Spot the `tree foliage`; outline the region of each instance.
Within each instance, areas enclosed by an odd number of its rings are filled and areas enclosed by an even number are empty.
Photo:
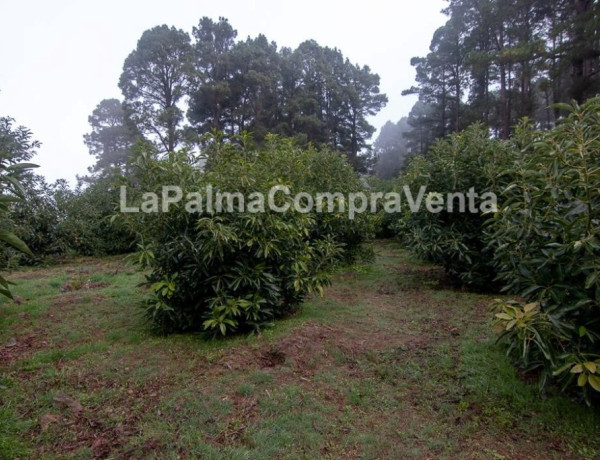
[[[510,140],[492,139],[486,130],[476,125],[435,142],[428,155],[415,157],[398,181],[414,188],[427,184],[428,190],[442,193],[468,190],[471,186],[480,194],[491,190],[499,197],[498,208],[487,213],[405,212],[397,224],[398,231],[407,244],[421,256],[444,266],[450,276],[467,286],[500,290],[519,297],[512,301],[500,300],[496,303],[495,322],[501,331],[500,340],[508,344],[508,353],[526,370],[538,369],[542,388],[553,376],[563,379],[567,388],[571,382],[581,388],[589,404],[594,400],[594,391],[600,391],[600,372],[596,371],[600,360],[600,323],[598,313],[600,302],[600,194],[600,98],[596,97],[583,104],[561,105],[559,109],[570,114],[549,131],[536,131],[528,119],[519,124]]]
[[[13,204],[3,222],[3,227],[18,236],[34,253],[25,254],[10,248],[4,248],[0,253],[0,263],[7,267],[56,261],[67,256],[80,255],[97,256],[126,253],[133,250],[134,236],[127,228],[109,220],[117,209],[119,198],[119,176],[105,174],[85,183],[80,181],[74,189],[63,179],[49,185],[43,177],[30,175],[23,180],[24,189],[23,200]]]
[[[408,119],[404,117],[396,123],[388,122],[383,126],[376,140],[373,145],[373,152],[376,159],[374,170],[376,176],[385,179],[390,179],[396,176],[400,169],[405,166],[406,161],[409,154],[408,140],[407,135],[411,132],[411,128],[408,124]]]
[[[574,99],[580,103],[595,95],[600,88],[600,19],[599,2],[591,0],[522,0],[511,2],[499,0],[450,0],[445,12],[449,18],[445,25],[437,30],[432,38],[429,55],[412,59],[418,85],[403,93],[418,94],[420,107],[414,107],[408,122],[415,128],[411,146],[420,152],[425,152],[434,139],[462,129],[474,122],[484,122],[499,137],[507,139],[517,119],[528,117],[541,127],[548,129],[554,126],[561,110],[549,106]]]
[[[14,127],[14,120],[9,117],[0,117],[0,224],[0,240],[3,244],[3,250],[8,246],[13,248],[22,253],[33,256],[31,250],[17,235],[6,229],[6,218],[12,204],[22,202],[25,194],[25,190],[22,184],[23,179],[29,174],[31,169],[38,166],[27,162],[36,154],[35,150],[40,144],[32,138],[32,134],[30,130],[22,126]],[[9,286],[10,282],[0,275],[0,296],[12,297]]]
[[[132,146],[134,146],[138,136],[133,127],[127,123],[123,104],[117,99],[105,99],[100,102],[89,117],[88,121],[91,127],[91,132],[84,135],[84,141],[90,152],[96,159],[95,165],[89,171],[93,173],[100,173],[107,169],[115,169],[125,172],[125,166],[130,159]]]
[[[224,17],[216,22],[204,16],[193,30],[191,38],[182,31],[162,26],[146,31],[125,63],[120,82],[128,119],[147,138],[157,140],[156,144],[162,152],[174,151],[182,142],[193,145],[206,134],[216,130],[233,137],[246,131],[254,133],[254,141],[261,145],[269,132],[293,138],[303,146],[327,147],[346,154],[350,162],[358,169],[365,168],[361,154],[369,150],[368,142],[375,130],[367,119],[386,105],[387,97],[379,92],[379,77],[369,67],[351,63],[337,48],[324,47],[312,40],[303,42],[294,50],[284,48],[280,50],[263,35],[236,42],[237,32]],[[187,116],[189,126],[183,128],[184,116],[178,104],[187,96],[189,101]]]
[[[510,175],[501,174],[510,166],[514,153],[506,142],[490,138],[488,130],[480,125],[473,125],[461,133],[455,133],[434,143],[427,156],[416,156],[412,158],[406,170],[397,180],[399,186],[408,186],[415,198],[423,185],[427,194],[438,194],[446,200],[440,212],[433,213],[423,204],[417,213],[406,207],[396,226],[397,230],[406,244],[422,257],[443,266],[451,277],[463,285],[478,289],[490,288],[495,277],[493,269],[492,254],[487,248],[487,231],[484,224],[489,217],[480,212],[479,204],[483,201],[473,199],[474,206],[471,210],[467,195],[471,188],[480,198],[489,193],[499,194],[511,179]],[[462,212],[460,197],[447,199],[448,194],[460,193],[465,196]]]
[[[600,98],[594,98],[582,105],[561,106],[569,115],[552,130],[544,133],[532,132],[528,125],[521,126],[519,133],[523,144],[522,153],[511,171],[516,180],[504,190],[502,211],[490,223],[490,248],[493,252],[496,272],[506,291],[520,295],[531,307],[517,303],[511,306],[521,315],[531,310],[529,322],[521,318],[512,324],[504,311],[497,318],[504,331],[504,338],[511,342],[519,363],[528,368],[542,366],[544,379],[554,372],[582,386],[589,402],[591,388],[600,392],[600,374],[593,363],[600,358],[600,325],[598,313],[600,306],[600,180]],[[540,325],[531,324],[535,319]]]
[[[183,331],[204,331],[222,336],[236,331],[259,330],[275,318],[295,310],[304,297],[311,293],[319,293],[328,282],[329,271],[337,262],[356,256],[356,251],[370,235],[370,225],[366,217],[351,220],[343,213],[320,214],[298,212],[293,208],[286,212],[275,212],[265,204],[265,212],[217,212],[205,206],[190,213],[185,200],[170,207],[169,213],[147,214],[142,212],[124,215],[132,229],[138,232],[142,250],[139,260],[149,264],[151,269],[148,282],[152,295],[146,309],[147,316],[164,332]],[[335,190],[361,190],[360,181],[350,166],[334,153],[299,149],[288,142],[269,137],[265,150],[253,150],[223,139],[215,139],[209,154],[209,168],[203,172],[197,168],[198,158],[183,151],[173,153],[166,159],[158,159],[150,152],[142,152],[135,164],[139,172],[139,192],[153,190],[160,194],[163,185],[180,184],[186,194],[190,191],[201,192],[207,200],[205,189],[210,185],[214,191],[240,193],[250,200],[256,191],[266,196],[273,185],[287,185],[292,195],[300,191],[311,192],[322,187]],[[293,197],[277,193],[276,205],[292,204]]]
[[[187,91],[187,76],[192,54],[189,35],[181,30],[163,25],[145,31],[138,42],[135,50],[126,58],[119,84],[125,98],[124,105],[128,118],[138,131],[153,140],[162,152],[172,152],[179,144],[182,134],[183,112],[179,105]]]

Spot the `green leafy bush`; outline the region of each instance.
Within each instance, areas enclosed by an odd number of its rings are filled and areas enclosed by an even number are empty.
[[[119,201],[118,176],[110,175],[99,177],[84,187],[80,183],[75,189],[71,189],[66,181],[60,179],[53,184],[47,184],[43,177],[30,175],[24,179],[24,199],[12,205],[2,224],[4,228],[19,236],[29,247],[34,255],[25,254],[10,248],[4,248],[0,253],[0,260],[3,266],[8,267],[33,264],[72,254],[97,256],[123,253],[133,251],[134,235],[118,222],[111,222],[109,217],[114,214]]]
[[[487,228],[492,232],[488,250],[494,254],[494,268],[506,292],[519,294],[528,303],[535,302],[540,312],[547,320],[544,329],[537,332],[540,340],[531,341],[531,347],[517,347],[521,363],[528,368],[543,366],[542,385],[550,373],[563,376],[567,381],[577,380],[589,401],[589,387],[600,390],[600,379],[592,362],[600,357],[600,154],[600,98],[595,98],[582,105],[561,105],[569,114],[556,128],[547,132],[534,132],[525,125],[520,128],[518,136],[526,141],[521,156],[510,171],[516,180],[504,191],[502,208]],[[512,335],[504,335],[509,343],[517,339]]]
[[[378,238],[391,238],[396,235],[396,231],[398,215],[393,212],[386,212],[383,201],[378,201],[376,211],[372,217],[375,236]],[[368,181],[369,189],[371,193],[379,193],[383,194],[383,197],[390,193],[398,193],[398,183],[393,179],[384,179],[373,176],[367,179]]]
[[[212,212],[204,208],[201,212],[189,213],[187,199],[170,206],[169,212],[124,214],[132,229],[138,230],[142,253],[139,258],[150,265],[151,272],[148,276],[151,297],[146,307],[146,314],[162,332],[189,331],[205,331],[219,336],[236,331],[256,330],[269,324],[271,320],[294,310],[309,293],[320,293],[329,280],[329,272],[336,263],[353,258],[369,236],[370,224],[367,216],[359,216],[351,221],[345,213],[304,213],[291,209],[284,213],[272,212],[265,203],[265,212],[255,213],[233,212]],[[147,150],[138,156],[134,165],[136,182],[129,190],[134,202],[145,192],[161,193],[163,186],[177,185],[187,192],[206,193],[206,187],[211,186],[214,192],[238,192],[251,199],[253,192],[260,192],[266,197],[272,186],[283,185],[290,187],[290,197],[280,192],[274,196],[277,206],[292,205],[293,195],[300,191],[310,193],[332,190],[341,192],[361,190],[360,181],[350,166],[338,154],[311,150],[300,150],[287,141],[270,138],[267,148],[261,151],[254,151],[227,140],[214,138],[208,154],[206,169],[199,168],[199,158],[185,152],[172,153],[165,159],[157,159],[155,154]]]
[[[110,219],[118,208],[119,200],[119,185],[126,180],[117,173],[107,173],[95,178],[85,186],[79,185],[73,190],[66,188],[61,188],[53,195],[59,214],[62,218],[57,223],[57,237],[60,242],[63,253],[73,252],[77,254],[94,256],[120,254],[134,251],[135,235],[120,221]]]
[[[399,177],[397,191],[407,185],[415,201],[421,187],[425,186],[428,193],[440,194],[446,200],[442,211],[434,214],[426,208],[425,202],[429,194],[425,196],[418,212],[413,212],[405,202],[402,213],[396,224],[396,230],[406,245],[423,258],[442,265],[451,278],[464,285],[475,288],[490,288],[495,277],[492,261],[492,254],[488,248],[488,233],[484,224],[490,216],[478,211],[482,200],[473,200],[476,212],[471,212],[465,199],[465,212],[459,212],[459,200],[455,198],[448,200],[448,193],[462,193],[467,195],[471,189],[481,197],[490,192],[499,193],[511,178],[503,173],[511,163],[514,153],[507,142],[490,138],[488,130],[479,125],[473,125],[463,132],[453,134],[436,142],[430,149],[428,156],[419,156],[412,158],[405,172]],[[452,201],[452,211],[448,209],[447,202]]]
[[[25,195],[25,189],[23,185],[24,178],[29,175],[31,170],[38,166],[27,162],[36,154],[35,150],[40,144],[32,138],[32,133],[26,128],[22,126],[15,127],[13,118],[7,117],[0,117],[0,239],[2,243],[0,251],[4,252],[9,248],[19,253],[33,256],[29,247],[16,235],[9,228],[7,216],[12,205],[23,202]],[[0,275],[0,296],[12,297],[10,289],[10,282]]]
[[[521,122],[510,141],[491,139],[487,131],[479,126],[472,126],[462,133],[452,135],[437,142],[426,157],[415,157],[397,186],[408,184],[413,192],[423,185],[434,192],[465,191],[472,187],[479,193],[493,191],[499,196],[499,209],[490,215],[442,212],[433,214],[424,209],[415,214],[405,209],[397,227],[403,240],[421,256],[444,266],[449,274],[467,286],[501,287],[503,292],[520,295],[518,301],[498,301],[495,305],[495,322],[502,332],[499,340],[508,344],[508,352],[525,369],[540,371],[541,388],[553,376],[563,378],[566,388],[576,381],[588,403],[592,401],[594,390],[600,389],[600,374],[597,364],[600,354],[600,98],[594,98],[580,106],[563,104],[558,107],[569,114],[552,130],[545,132],[535,131],[527,119]]]

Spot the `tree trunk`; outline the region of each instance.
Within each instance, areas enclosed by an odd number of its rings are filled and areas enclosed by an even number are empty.
[[[598,71],[598,63],[599,51],[595,48],[596,44],[587,36],[588,32],[586,25],[590,11],[593,5],[593,0],[572,0],[572,4],[575,15],[574,20],[574,32],[573,47],[575,51],[571,59],[572,72],[573,80],[571,90],[571,97],[579,103],[583,103],[587,98],[591,96],[594,90],[594,82],[592,78]]]
[[[507,108],[507,104],[506,73],[506,69],[504,64],[500,64],[500,124],[501,122],[500,131],[500,137],[503,139],[508,139],[509,131],[509,114]]]

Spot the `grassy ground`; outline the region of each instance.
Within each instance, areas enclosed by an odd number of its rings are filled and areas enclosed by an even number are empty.
[[[297,316],[278,322],[275,328],[261,335],[207,343],[194,336],[153,337],[139,314],[138,302],[144,293],[136,286],[143,277],[117,258],[80,260],[76,263],[45,269],[32,269],[12,274],[18,300],[0,304],[0,458],[308,458],[464,458],[501,459],[600,458],[600,415],[553,393],[540,399],[535,386],[519,377],[502,351],[493,344],[494,335],[489,326],[488,297],[456,291],[445,285],[439,269],[415,261],[393,243],[377,244],[377,261],[374,265],[354,267],[338,275],[323,298],[310,300]]]

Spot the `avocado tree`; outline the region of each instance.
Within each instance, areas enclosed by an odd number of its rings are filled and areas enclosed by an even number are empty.
[[[11,204],[22,200],[25,192],[21,182],[24,175],[37,166],[28,162],[35,154],[35,149],[41,144],[33,139],[30,130],[22,126],[14,127],[14,120],[9,117],[0,117],[0,222],[4,220],[10,209]],[[0,241],[26,254],[33,255],[27,245],[13,233],[0,227]],[[9,288],[10,282],[0,275],[0,295],[13,298]]]

